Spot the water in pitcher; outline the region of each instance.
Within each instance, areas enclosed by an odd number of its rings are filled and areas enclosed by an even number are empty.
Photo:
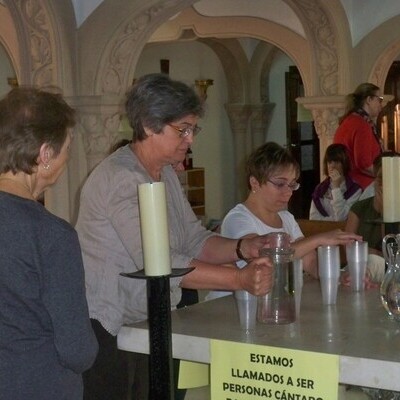
[[[294,322],[296,317],[294,290],[294,281],[293,258],[294,250],[291,248],[266,248],[261,251],[259,255],[271,257],[274,267],[274,283],[270,293],[259,297],[258,302],[257,318],[259,322],[270,324],[286,324]]]

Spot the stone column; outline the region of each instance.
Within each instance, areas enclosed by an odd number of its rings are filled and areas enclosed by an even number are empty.
[[[75,99],[74,105],[79,111],[78,115],[82,141],[86,155],[87,163],[87,171],[88,173],[103,159],[109,154],[110,148],[118,139],[118,131],[121,111],[120,100],[118,96],[87,96],[81,97]]]
[[[74,132],[74,139],[72,145],[70,159],[68,166],[68,175],[63,180],[68,188],[68,193],[60,192],[57,198],[51,193],[49,199],[50,204],[59,204],[64,208],[68,202],[69,221],[74,224],[78,215],[79,205],[80,190],[89,174],[97,164],[109,154],[110,148],[118,139],[118,130],[120,118],[120,97],[114,96],[82,96],[66,98],[67,102],[77,111],[77,123]],[[48,200],[46,197],[46,205]]]
[[[332,143],[334,135],[339,124],[340,117],[344,114],[345,104],[345,96],[328,96],[324,97],[305,97],[297,98],[296,101],[312,112],[315,127],[319,140],[320,164],[321,178],[322,180],[323,168],[323,159],[327,147]]]
[[[236,202],[243,201],[247,194],[247,189],[245,177],[245,162],[247,155],[248,142],[250,137],[248,133],[249,131],[249,119],[252,113],[251,106],[247,104],[226,104],[225,106],[230,122],[233,138],[235,157],[235,169],[236,183],[235,200]]]
[[[251,110],[251,114],[250,118],[251,124],[252,150],[253,150],[265,143],[267,128],[271,118],[272,111],[276,104],[273,103],[263,103],[261,104],[255,104],[250,106]]]

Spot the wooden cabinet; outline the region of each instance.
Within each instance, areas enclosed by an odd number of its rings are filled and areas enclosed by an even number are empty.
[[[204,168],[194,168],[178,172],[178,177],[182,185],[185,194],[195,214],[200,217],[205,215],[205,187]]]

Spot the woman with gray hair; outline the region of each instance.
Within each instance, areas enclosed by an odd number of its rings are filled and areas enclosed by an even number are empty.
[[[0,399],[80,400],[84,394],[81,373],[92,365],[97,352],[97,342],[91,327],[85,295],[84,276],[81,252],[76,232],[67,222],[51,214],[37,200],[46,189],[57,181],[65,167],[68,159],[74,123],[74,110],[67,105],[60,95],[32,88],[16,88],[0,101],[0,320]]]
[[[381,96],[379,87],[371,83],[362,83],[357,87],[355,91],[346,97],[346,109],[334,136],[333,143],[344,144],[348,150],[351,163],[351,167],[349,175],[363,190],[374,181],[373,168],[373,163],[375,159],[383,150],[380,138],[377,132],[376,123],[376,119],[381,111],[382,107],[383,97]]]
[[[257,295],[265,294],[272,285],[272,266],[267,258],[257,258],[259,249],[266,244],[266,239],[258,236],[239,241],[222,237],[202,227],[184,195],[176,174],[172,166],[184,160],[188,149],[201,129],[197,123],[203,112],[201,101],[192,88],[163,74],[151,74],[138,79],[127,95],[126,112],[133,131],[132,143],[117,150],[99,164],[90,175],[83,188],[77,227],[82,247],[86,276],[87,294],[91,319],[100,344],[99,355],[93,368],[85,374],[85,395],[87,399],[121,399],[128,382],[123,354],[117,350],[116,335],[123,324],[130,324],[147,318],[146,282],[120,277],[120,272],[132,272],[143,268],[143,255],[141,241],[137,188],[139,184],[151,182],[164,182],[166,189],[171,259],[173,268],[195,267],[194,271],[180,278],[171,278],[171,304],[174,308],[181,299],[181,288],[198,289],[223,289],[230,290],[243,289]],[[239,259],[252,259],[244,269],[238,269],[232,264]],[[136,399],[147,399],[147,390],[135,387]],[[134,379],[134,384],[148,380],[143,369]]]

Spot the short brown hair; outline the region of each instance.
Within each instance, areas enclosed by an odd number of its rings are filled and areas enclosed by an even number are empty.
[[[67,128],[75,126],[75,112],[65,101],[61,95],[31,87],[19,87],[11,90],[0,102],[0,173],[5,173],[11,170],[14,174],[20,171],[31,174],[37,162],[41,146],[46,143],[54,150],[54,154],[58,155],[67,137]]]
[[[145,75],[137,80],[128,92],[125,104],[126,112],[129,123],[133,130],[133,136],[132,140],[134,143],[142,141],[147,138],[144,128],[148,128],[157,134],[161,132],[164,126],[188,115],[202,116],[204,111],[203,106],[199,97],[192,88],[182,82],[171,79],[167,74],[155,74]]]
[[[260,184],[265,184],[274,172],[283,168],[292,167],[295,169],[297,177],[300,175],[300,171],[299,164],[291,153],[286,149],[274,142],[267,142],[258,148],[249,156],[246,169],[247,171],[247,184],[250,190],[250,177],[254,177]]]

